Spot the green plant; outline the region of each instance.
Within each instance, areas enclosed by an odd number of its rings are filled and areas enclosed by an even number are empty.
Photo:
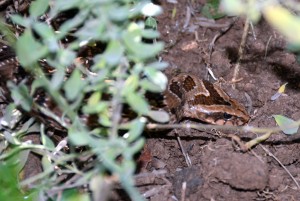
[[[27,185],[38,181],[39,195],[45,198],[49,196],[54,199],[59,192],[89,184],[94,196],[99,196],[99,187],[105,184],[105,178],[117,178],[132,200],[142,200],[141,196],[134,187],[133,177],[135,169],[134,155],[143,147],[144,140],[141,134],[148,117],[160,122],[168,121],[167,113],[152,111],[144,96],[147,91],[158,92],[164,90],[167,80],[160,70],[166,67],[166,63],[155,61],[154,57],[163,49],[163,42],[144,43],[143,39],[153,40],[159,36],[158,32],[153,29],[145,29],[144,21],[138,16],[149,13],[147,9],[154,8],[155,12],[147,15],[151,16],[160,12],[159,8],[147,1],[117,0],[67,0],[63,1],[57,0],[51,1],[51,7],[48,0],[36,0],[31,3],[28,17],[13,15],[12,20],[25,28],[23,33],[15,43],[16,52],[20,63],[32,81],[27,78],[17,83],[12,82],[8,83],[14,103],[10,105],[10,109],[4,119],[9,119],[13,110],[17,108],[30,114],[34,111],[50,119],[58,125],[65,134],[66,138],[61,140],[57,146],[45,132],[46,120],[42,123],[39,129],[42,145],[28,144],[19,139],[30,132],[33,124],[31,123],[17,135],[6,135],[5,139],[12,143],[4,148],[0,159],[5,161],[14,153],[23,150],[33,150],[42,156],[43,172],[22,182],[21,185]],[[84,62],[75,62],[78,58],[78,53],[83,47],[94,50],[95,46],[99,49],[96,54],[90,55],[92,62],[92,66],[86,66]],[[68,11],[75,13],[73,17],[68,19],[55,29],[49,25],[51,21]],[[43,91],[45,98],[50,99],[55,106],[55,110],[40,104],[36,100],[35,95]],[[67,185],[59,181],[61,174],[68,176],[72,175],[72,185]],[[127,106],[134,114],[125,121],[122,117]],[[46,60],[47,65],[51,66],[51,72],[43,67],[40,62],[41,58]],[[62,145],[68,141],[69,152],[61,151]],[[74,37],[72,41],[64,44],[61,41],[70,36]],[[39,17],[47,12],[47,21],[41,21]],[[92,117],[96,124],[90,126],[87,122]],[[89,162],[77,164],[83,158],[88,158]],[[78,191],[69,191],[74,194]]]
[[[18,174],[23,164],[26,160],[29,152],[27,151],[23,151],[18,154],[14,155],[7,160],[1,163],[0,166],[0,171],[1,175],[2,175],[0,179],[1,185],[1,189],[0,196],[1,200],[23,200],[25,196],[27,200],[35,200],[33,199],[37,196],[33,193],[27,192],[25,193],[20,190],[18,184]],[[22,159],[24,158],[25,160]]]
[[[220,0],[207,0],[207,1],[204,5],[201,10],[201,14],[208,18],[213,19],[218,19],[224,17],[225,15],[224,13],[220,12],[219,8],[220,2]]]

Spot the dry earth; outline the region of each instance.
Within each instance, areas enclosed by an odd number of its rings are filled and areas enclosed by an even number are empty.
[[[289,200],[300,200],[299,189],[291,177],[300,182],[300,156],[299,133],[293,136],[287,136],[282,133],[274,134],[266,141],[247,152],[242,152],[232,140],[228,138],[228,134],[235,134],[246,142],[258,136],[254,133],[238,132],[226,132],[222,133],[214,131],[208,133],[195,130],[180,129],[157,132],[152,132],[147,135],[147,145],[142,156],[148,159],[143,171],[155,175],[154,171],[163,170],[167,172],[164,176],[156,176],[156,179],[141,188],[142,192],[150,193],[149,200],[153,201],[172,200],[194,201],[199,200]],[[285,50],[287,44],[282,36],[271,28],[263,19],[249,30],[239,75],[242,80],[236,84],[236,89],[232,88],[231,80],[233,76],[233,70],[238,58],[238,51],[241,41],[245,22],[244,18],[239,18],[234,22],[235,18],[226,17],[214,22],[218,24],[234,23],[232,27],[215,41],[210,60],[209,56],[209,46],[215,35],[223,29],[198,26],[202,16],[199,11],[206,1],[179,1],[175,4],[162,1],[160,3],[164,10],[164,14],[158,17],[158,28],[161,33],[161,38],[166,44],[166,49],[161,55],[163,60],[169,62],[170,66],[165,73],[170,77],[175,72],[188,72],[213,82],[212,77],[208,75],[207,67],[211,67],[214,74],[221,82],[222,88],[228,93],[246,106],[251,116],[249,126],[260,127],[266,127],[277,126],[272,115],[279,114],[295,119],[300,119],[300,68],[296,55]],[[192,166],[188,167],[175,136],[175,132],[180,136],[183,146],[191,160]],[[270,100],[271,96],[277,92],[279,86],[287,82],[286,96],[282,96],[274,101]],[[193,11],[190,21],[186,24],[187,6]],[[271,154],[275,156],[291,174],[290,176]],[[176,16],[172,19],[172,10],[176,8]],[[183,190],[183,182],[186,182],[186,190]],[[248,100],[245,94],[249,94]]]

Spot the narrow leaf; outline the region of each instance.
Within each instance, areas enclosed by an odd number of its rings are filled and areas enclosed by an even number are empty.
[[[32,98],[29,94],[29,92],[28,88],[24,84],[20,84],[19,86],[14,85],[12,82],[9,82],[8,85],[12,92],[12,97],[16,105],[21,105],[24,110],[26,111],[30,111],[33,102]]]
[[[81,79],[81,75],[79,70],[74,70],[71,76],[66,82],[64,86],[64,89],[66,93],[67,98],[72,101],[73,100],[81,93],[83,86],[84,88],[85,82],[85,81]]]
[[[128,104],[130,105],[133,110],[140,114],[148,114],[149,112],[149,106],[145,99],[140,95],[135,93],[131,93],[126,96]]]
[[[20,62],[22,66],[27,67],[32,69],[34,66],[32,65],[48,53],[47,47],[43,46],[38,42],[34,39],[32,32],[28,29],[27,29],[21,37],[17,40],[16,47],[16,51],[18,56],[19,62]]]
[[[54,30],[48,25],[44,23],[35,23],[33,26],[34,30],[43,38],[43,42],[47,45],[51,53],[52,52],[57,51],[59,48],[59,44],[58,44]]]
[[[128,137],[126,139],[129,141],[127,142],[132,142],[136,140],[141,134],[144,128],[145,122],[144,118],[138,118],[140,119],[135,119],[135,120],[131,122],[130,129],[128,133]]]
[[[49,4],[49,0],[36,0],[32,2],[30,7],[29,12],[32,17],[38,17],[45,13],[48,8]]]
[[[297,126],[295,121],[289,118],[285,117],[281,115],[274,115],[272,116],[276,119],[275,120],[278,125],[282,130],[285,134],[287,134],[291,135],[297,133],[299,126]]]
[[[155,121],[162,123],[165,123],[169,121],[170,119],[170,117],[168,113],[164,111],[157,111],[151,110],[148,114],[149,117]]]
[[[151,68],[149,67],[145,69],[145,73],[149,79],[150,80],[161,88],[162,91],[165,90],[167,82],[168,81],[166,76],[162,72],[155,69],[156,68]]]
[[[45,134],[44,130],[44,126],[42,126],[41,129],[41,141],[44,146],[50,149],[54,149],[55,147],[55,146],[52,140]]]
[[[11,18],[13,22],[17,24],[25,27],[29,27],[31,23],[31,20],[29,18],[25,18],[20,15],[16,14],[13,15],[9,18]]]
[[[123,33],[122,37],[126,48],[138,58],[141,59],[145,59],[153,57],[157,54],[162,50],[164,46],[162,42],[158,42],[153,44],[147,44],[142,42],[141,39],[142,34],[140,29],[136,24],[132,23],[128,28],[128,30]]]
[[[145,21],[145,26],[155,30],[157,30],[157,23],[156,19],[152,17],[148,17]]]
[[[109,44],[106,50],[103,55],[103,57],[108,65],[109,65],[113,66],[118,64],[124,52],[124,48],[119,41],[115,40],[112,40]]]
[[[122,94],[134,93],[138,87],[139,83],[139,76],[134,74],[132,75],[130,75],[125,82],[124,89],[123,88]]]

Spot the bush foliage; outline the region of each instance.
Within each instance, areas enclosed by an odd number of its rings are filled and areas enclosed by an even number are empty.
[[[119,181],[132,200],[142,200],[141,196],[134,187],[134,178],[135,164],[134,155],[143,147],[144,139],[141,135],[148,116],[157,121],[165,121],[166,115],[157,111],[152,111],[144,95],[147,91],[158,92],[164,90],[167,80],[160,70],[166,67],[166,64],[155,60],[155,56],[163,49],[163,43],[154,41],[160,35],[155,29],[145,29],[145,15],[151,16],[159,13],[160,8],[147,1],[119,0],[52,0],[36,0],[31,3],[28,16],[15,15],[11,18],[13,22],[24,28],[20,37],[16,40],[15,47],[19,62],[26,73],[26,77],[18,82],[10,81],[8,85],[14,102],[7,107],[3,121],[16,123],[8,129],[2,126],[4,141],[2,149],[1,161],[8,161],[13,155],[33,151],[41,156],[42,160],[43,171],[37,175],[20,182],[21,186],[33,186],[36,194],[40,200],[55,199],[59,192],[68,200],[74,195],[80,196],[81,200],[90,200],[88,194],[77,191],[78,187],[87,186],[95,200],[106,193],[100,190],[110,181]],[[23,141],[22,137],[34,132],[40,136],[41,144],[35,144],[29,141]],[[23,114],[36,114],[32,117],[39,116],[41,121],[36,122],[31,118],[24,124],[16,126]],[[64,137],[56,143],[49,134],[49,128],[53,127],[60,131]],[[46,100],[51,101],[53,108],[45,104]],[[27,161],[28,154],[21,160]],[[15,156],[16,162],[21,158]],[[69,16],[66,20],[61,16]],[[56,25],[57,19],[62,19]],[[67,178],[62,180],[62,174]]]

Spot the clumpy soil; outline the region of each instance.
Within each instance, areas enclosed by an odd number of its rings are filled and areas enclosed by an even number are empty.
[[[137,177],[142,176],[149,178],[138,182],[139,189],[150,201],[179,200],[191,201],[200,200],[238,200],[300,200],[300,194],[296,182],[300,182],[300,155],[299,132],[292,136],[285,135],[281,132],[274,134],[267,140],[254,147],[249,151],[243,152],[235,142],[229,136],[233,134],[239,137],[244,143],[260,135],[252,132],[216,131],[204,132],[192,129],[170,129],[146,134],[147,140],[146,145],[140,157],[142,166]],[[251,119],[248,125],[255,127],[270,127],[277,126],[272,115],[280,114],[295,120],[300,119],[300,67],[296,55],[286,50],[287,43],[283,37],[262,19],[249,30],[244,50],[243,58],[240,62],[239,81],[232,87],[233,70],[238,60],[238,52],[242,37],[245,22],[244,18],[225,17],[210,23],[221,25],[233,23],[227,32],[223,33],[215,42],[210,56],[210,44],[215,36],[225,28],[212,28],[199,25],[202,16],[199,11],[206,1],[180,1],[173,3],[161,0],[160,4],[165,12],[157,18],[161,39],[167,45],[160,57],[171,65],[165,72],[169,78],[177,71],[193,74],[205,79],[215,82],[208,72],[206,67],[210,67],[214,75],[220,82],[222,87],[228,94],[236,99],[248,109]],[[270,99],[283,83],[288,83],[285,94],[274,101]],[[188,165],[177,140],[176,135],[180,136],[182,145],[190,159],[192,166]],[[192,13],[190,20],[187,20],[187,6]],[[172,12],[176,8],[176,14],[172,19]]]

